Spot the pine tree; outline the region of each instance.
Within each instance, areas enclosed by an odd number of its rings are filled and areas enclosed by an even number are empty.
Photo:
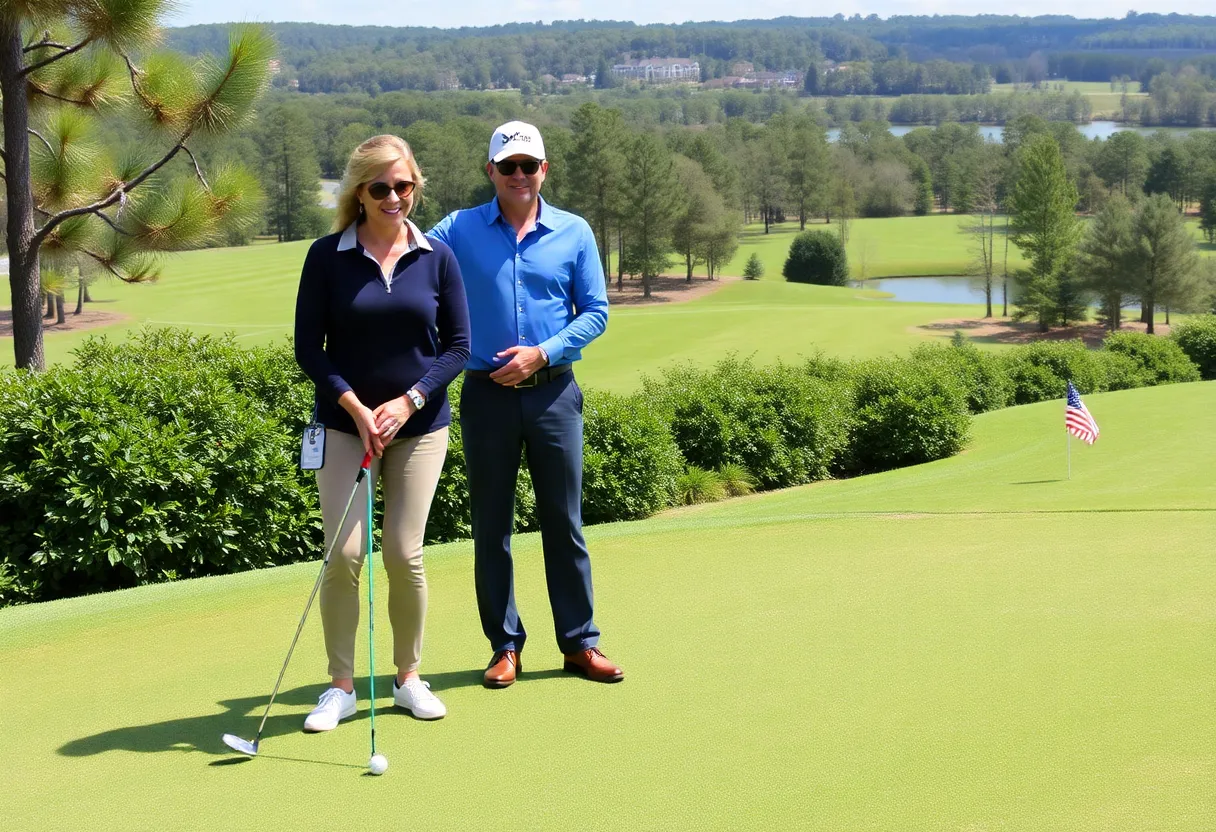
[[[1059,146],[1051,135],[1035,134],[1028,138],[1017,153],[1018,177],[1009,202],[1012,225],[1012,241],[1030,258],[1030,268],[1021,273],[1024,287],[1016,318],[1037,318],[1041,331],[1047,331],[1051,322],[1060,316],[1058,272],[1071,258],[1081,233],[1081,225],[1074,212],[1079,196],[1075,186],[1068,177]]]
[[[1172,198],[1167,193],[1157,193],[1143,202],[1135,214],[1133,260],[1136,281],[1135,285],[1149,334],[1155,333],[1154,319],[1157,303],[1164,303],[1167,308],[1181,308],[1191,300],[1191,294],[1198,288],[1195,279],[1198,263],[1194,240]]]
[[[765,269],[757,253],[753,252],[750,256],[745,266],[743,277],[748,280],[758,280],[763,276]]]
[[[3,151],[16,366],[42,370],[44,362],[40,298],[43,268],[60,275],[93,269],[132,283],[156,278],[158,253],[216,240],[234,226],[257,222],[257,207],[242,197],[258,191],[254,177],[235,167],[223,167],[206,176],[188,146],[193,139],[225,134],[243,123],[267,84],[274,43],[261,27],[243,26],[233,28],[227,56],[188,63],[178,55],[148,51],[158,35],[157,22],[171,7],[169,0],[15,0],[0,5],[0,95],[3,101]],[[107,148],[100,137],[93,114],[113,112],[127,101],[135,105],[126,109],[162,149],[150,154],[138,148]],[[173,178],[169,163],[180,155],[192,176]]]
[[[657,137],[647,132],[635,137],[630,143],[627,154],[626,194],[629,210],[622,214],[621,223],[626,233],[625,258],[629,273],[642,275],[644,297],[651,297],[652,279],[670,264],[671,236],[681,197],[673,170],[672,155]]]
[[[1101,318],[1111,331],[1121,328],[1122,308],[1131,298],[1133,290],[1133,213],[1130,203],[1120,195],[1114,195],[1097,214],[1087,229],[1078,249],[1078,272],[1088,288],[1099,300]]]

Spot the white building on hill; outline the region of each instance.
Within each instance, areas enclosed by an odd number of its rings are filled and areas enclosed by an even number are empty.
[[[649,58],[638,60],[630,60],[625,63],[613,65],[613,74],[619,77],[656,82],[661,81],[683,81],[700,82],[700,69],[699,62],[690,58]]]

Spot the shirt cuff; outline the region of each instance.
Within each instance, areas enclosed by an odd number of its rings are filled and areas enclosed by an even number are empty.
[[[556,335],[538,345],[549,358],[548,366],[553,366],[561,362],[565,349],[565,345],[560,335]]]

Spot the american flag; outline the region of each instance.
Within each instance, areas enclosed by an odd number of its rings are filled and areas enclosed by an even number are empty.
[[[1078,392],[1071,382],[1067,383],[1066,428],[1069,433],[1087,443],[1092,445],[1100,433],[1098,426],[1082,401]]]

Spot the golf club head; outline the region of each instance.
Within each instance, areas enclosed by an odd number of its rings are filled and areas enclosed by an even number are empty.
[[[224,734],[222,738],[223,742],[230,748],[239,753],[251,756],[256,756],[258,749],[257,743],[252,743],[240,737],[230,734]]]

